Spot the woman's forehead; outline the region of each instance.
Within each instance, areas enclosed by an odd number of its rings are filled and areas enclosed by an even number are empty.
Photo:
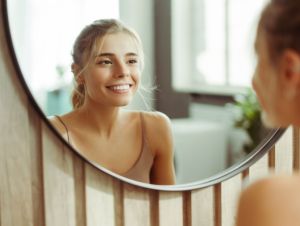
[[[131,35],[127,33],[123,32],[117,32],[119,33],[114,33],[108,34],[98,40],[97,44],[96,55],[102,54],[105,53],[134,53],[139,56],[139,47],[137,42],[135,38]]]

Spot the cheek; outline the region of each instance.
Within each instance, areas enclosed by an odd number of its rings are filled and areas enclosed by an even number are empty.
[[[255,72],[252,78],[252,86],[258,97],[259,99],[261,95],[261,91],[262,89],[261,90],[262,83],[261,85],[261,80],[260,75],[261,77],[261,72],[259,68],[256,68]]]
[[[86,87],[89,93],[94,95],[98,92],[101,87],[102,90],[103,85],[106,84],[107,78],[105,77],[107,77],[105,73],[96,73],[92,72],[86,76]]]
[[[268,88],[266,85],[266,80],[264,71],[259,67],[257,67],[253,77],[252,80],[252,86],[257,96],[258,100],[258,101],[263,109],[266,110],[268,102],[268,97],[269,93]]]
[[[267,67],[266,67],[265,63],[259,63],[254,74],[252,82],[253,88],[258,92],[263,92],[270,87],[270,77],[271,79],[272,74],[269,68]]]
[[[132,74],[132,78],[135,82],[138,87],[141,81],[141,72],[138,70],[136,70],[131,73]]]

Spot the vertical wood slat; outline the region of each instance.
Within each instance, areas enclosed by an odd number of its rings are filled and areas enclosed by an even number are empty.
[[[157,190],[153,190],[150,195],[151,201],[150,199],[151,216],[151,226],[158,226],[159,224],[159,192]]]
[[[83,160],[76,155],[74,153],[73,158],[73,167],[74,173],[75,193],[75,207],[76,225],[73,226],[86,226],[86,201],[85,180],[85,164]]]
[[[0,23],[0,82],[1,86],[0,91],[0,126],[1,130],[0,147],[0,207],[0,225],[10,226],[19,225],[32,225],[34,221],[33,215],[32,170],[29,148],[30,146],[30,137],[34,136],[29,128],[29,122],[27,110],[27,100],[26,96],[21,88],[20,83],[16,78],[16,73],[11,61],[6,39],[5,34],[3,21],[1,18]],[[2,1],[0,1],[0,11],[2,12],[4,6]]]
[[[253,165],[249,168],[249,173],[248,178],[245,179],[248,181],[245,181],[247,185],[247,183],[253,183],[253,182],[258,180],[262,178],[267,176],[270,172],[269,163],[269,156],[270,155],[266,154]]]
[[[27,225],[33,224],[32,195],[32,177],[30,153],[28,150],[30,145],[29,123],[27,116],[27,110],[23,105],[19,103],[19,97],[15,94],[13,94],[14,88],[11,83],[2,77],[3,71],[0,69],[0,82],[4,87],[0,89],[0,105],[4,107],[0,110],[1,115],[0,120],[0,127],[3,133],[3,137],[0,144],[0,165],[1,195],[0,200],[2,208],[1,209],[1,224],[9,226],[26,224]]]
[[[127,226],[141,226],[139,225],[147,226],[151,226],[151,222],[152,222],[151,218],[150,199],[150,191],[146,189],[140,188],[139,187],[127,184],[124,184],[123,186],[124,192],[123,190],[124,196],[124,225]]]
[[[173,226],[183,226],[183,197],[182,192],[170,192],[160,191],[159,194],[159,225],[162,226],[172,225]]]
[[[115,226],[124,226],[124,205],[123,198],[124,194],[123,189],[123,182],[119,180],[115,179],[113,182],[114,194],[115,216],[114,215],[115,220]]]
[[[200,189],[193,190],[191,196],[191,218],[192,216],[191,225],[194,226],[203,226],[201,225],[210,226],[216,226],[215,217],[216,219],[215,212],[214,189],[212,185],[211,187]]]
[[[214,208],[215,222],[215,226],[221,226],[222,224],[222,194],[221,183],[219,183],[213,186],[214,192]]]
[[[240,194],[242,186],[242,174],[239,174],[221,183],[221,225],[224,226],[231,226],[235,225],[236,211],[237,210],[238,198]]]
[[[275,171],[275,158],[276,154],[275,149],[275,145],[273,145],[273,147],[269,150],[268,154],[268,158],[269,162],[268,163],[270,169],[269,170],[273,172]]]
[[[86,201],[86,206],[87,226],[112,226],[116,225],[115,216],[115,208],[114,187],[113,178],[101,172],[87,163],[85,165]]]
[[[293,144],[293,129],[292,127],[288,127],[282,136],[277,142],[275,145],[275,172],[278,173],[292,173],[293,171]]]
[[[30,148],[29,146],[31,162],[32,186],[32,193],[33,201],[32,199],[33,207],[33,225],[45,226],[44,209],[44,193],[43,174],[42,155],[41,124],[41,120],[37,114],[33,109],[28,106],[29,124],[29,128],[31,136],[30,137]]]
[[[191,216],[192,218],[191,206],[192,202],[191,201],[191,191],[184,191],[183,194],[183,225],[186,226],[191,226],[192,222]]]
[[[293,127],[293,145],[294,149],[293,152],[294,160],[293,165],[294,171],[298,171],[299,173],[300,167],[300,138],[299,140],[300,136],[300,131],[298,127]]]
[[[46,125],[42,123],[42,137],[43,159],[44,184],[45,206],[45,217],[46,225],[57,225],[72,226],[76,225],[75,196],[75,188],[73,166],[72,152],[58,139],[54,135]]]

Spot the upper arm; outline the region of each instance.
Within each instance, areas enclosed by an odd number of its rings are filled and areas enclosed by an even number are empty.
[[[147,115],[146,119],[147,123],[150,146],[155,155],[154,160],[153,166],[151,170],[151,183],[158,184],[165,184],[163,185],[171,184],[175,184],[174,162],[173,143],[173,139],[172,135],[170,119],[165,115],[159,112],[155,112]]]

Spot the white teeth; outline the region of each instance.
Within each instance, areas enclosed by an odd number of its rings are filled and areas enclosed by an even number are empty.
[[[124,85],[111,86],[110,89],[115,90],[128,90],[130,87],[130,85],[128,84]]]

